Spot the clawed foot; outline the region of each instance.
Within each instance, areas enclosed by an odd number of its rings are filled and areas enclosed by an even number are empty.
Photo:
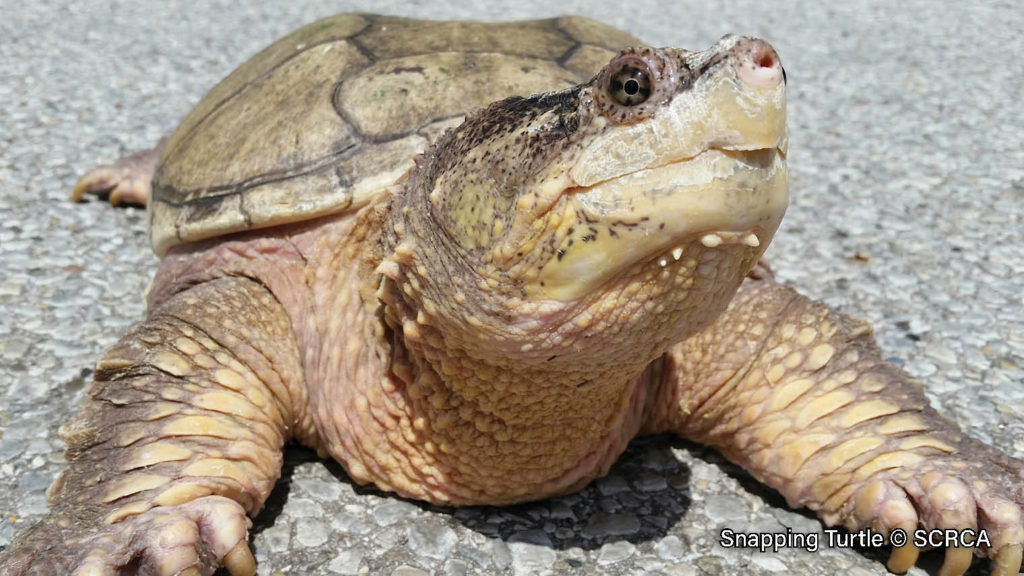
[[[916,563],[920,549],[955,544],[947,548],[939,576],[959,576],[969,568],[974,555],[990,557],[993,561],[991,576],[1013,576],[1020,570],[1024,548],[1024,521],[1021,498],[1024,479],[1020,470],[1011,470],[999,465],[985,465],[949,457],[945,459],[926,460],[879,475],[864,485],[847,501],[842,520],[848,529],[857,530],[868,527],[886,534],[898,529],[907,536],[906,545],[893,549],[886,566],[893,572],[904,573]]]
[[[151,191],[151,183],[164,142],[162,139],[155,148],[134,153],[109,164],[99,166],[91,170],[79,179],[72,193],[72,199],[76,202],[81,202],[87,194],[93,194],[101,198],[106,197],[111,204],[116,206],[122,203],[140,205],[147,205]]]
[[[236,502],[223,497],[209,496],[178,506],[158,507],[124,519],[115,524],[83,527],[76,521],[74,512],[64,515],[56,511],[16,540],[0,558],[0,576],[15,576],[67,574],[78,576],[112,576],[117,574],[136,573],[164,576],[210,576],[222,564],[232,576],[253,576],[257,570],[247,542],[248,520],[243,510]]]

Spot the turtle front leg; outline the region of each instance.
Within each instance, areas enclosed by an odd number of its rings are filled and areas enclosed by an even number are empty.
[[[1024,463],[962,434],[958,428],[930,407],[920,385],[898,368],[882,360],[868,324],[837,313],[771,281],[770,274],[761,273],[747,280],[724,316],[704,332],[673,348],[665,358],[666,376],[653,429],[671,429],[692,440],[711,445],[765,483],[781,492],[791,506],[808,506],[830,525],[841,524],[851,531],[869,528],[886,535],[899,528],[911,538],[907,545],[894,549],[887,564],[893,572],[904,572],[917,561],[914,530],[984,531],[991,545],[970,537],[979,547],[948,547],[940,575],[961,575],[971,563],[972,552],[994,558],[993,575],[1017,574],[1024,544]]]
[[[265,287],[246,278],[225,277],[197,285],[169,298],[100,358],[84,409],[60,430],[66,441],[69,466],[48,491],[52,512],[39,524],[19,536],[0,557],[0,574],[7,576],[30,574],[212,574],[221,563],[234,575],[252,575],[256,568],[247,544],[248,516],[258,513],[279,476],[284,442],[299,429],[307,400],[298,352],[289,319],[281,305]]]
[[[151,184],[159,158],[168,138],[162,138],[154,148],[135,152],[112,163],[95,167],[80,178],[73,189],[72,198],[74,202],[82,202],[88,193],[107,198],[111,205],[117,206],[123,203],[143,206],[148,203],[151,191]]]

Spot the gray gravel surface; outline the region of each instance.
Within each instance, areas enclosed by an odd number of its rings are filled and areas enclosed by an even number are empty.
[[[931,400],[972,434],[1018,457],[1024,456],[1024,98],[1020,97],[1024,67],[1024,12],[1013,2],[792,2],[776,5],[760,1],[513,2],[471,8],[447,2],[321,2],[310,0],[269,5],[262,2],[4,2],[0,30],[0,548],[47,511],[43,490],[62,467],[62,446],[55,429],[74,411],[98,353],[144,315],[141,294],[158,263],[147,247],[143,211],[113,209],[99,202],[75,207],[67,198],[77,176],[91,166],[156,142],[218,78],[273,39],[314,18],[345,10],[370,10],[410,16],[503,19],[579,13],[602,19],[659,45],[705,47],[726,31],[762,34],[777,46],[790,77],[792,208],[769,254],[780,277],[841,310],[870,319],[888,358],[926,381]],[[508,509],[436,510],[353,486],[337,465],[321,463],[304,451],[290,450],[284,480],[256,524],[253,541],[262,574],[574,574],[633,575],[885,573],[878,552],[846,549],[786,550],[767,555],[717,546],[719,529],[817,531],[821,527],[812,517],[787,510],[779,497],[705,449],[666,438],[639,440],[607,477],[576,495]],[[924,559],[932,572],[942,557],[932,553]]]

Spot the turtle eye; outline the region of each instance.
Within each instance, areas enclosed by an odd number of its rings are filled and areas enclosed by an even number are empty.
[[[652,86],[652,81],[650,72],[646,65],[638,61],[630,61],[619,66],[609,77],[608,90],[616,103],[625,106],[634,106],[644,102],[650,97]]]

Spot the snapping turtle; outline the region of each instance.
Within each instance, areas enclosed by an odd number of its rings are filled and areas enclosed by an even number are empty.
[[[258,512],[279,474],[282,445],[292,439],[338,460],[353,479],[413,498],[453,505],[514,503],[569,492],[604,474],[634,435],[669,431],[714,446],[788,499],[850,529],[982,528],[988,536],[976,552],[995,558],[994,574],[1014,573],[1022,560],[1022,463],[964,435],[934,412],[909,376],[881,360],[867,327],[775,283],[761,257],[786,207],[784,74],[777,55],[763,40],[732,36],[701,52],[650,48],[599,23],[579,18],[500,24],[422,22],[366,15],[342,15],[312,24],[270,46],[218,85],[159,147],[84,176],[74,194],[112,190],[111,200],[148,201],[153,245],[164,259],[149,293],[150,315],[100,358],[84,411],[62,428],[70,467],[49,490],[54,512],[0,555],[0,573],[210,573],[220,564],[236,575],[256,570],[246,542],[247,516]],[[949,547],[942,573],[963,573],[974,550]],[[903,572],[917,560],[914,541],[893,551],[888,567]]]

